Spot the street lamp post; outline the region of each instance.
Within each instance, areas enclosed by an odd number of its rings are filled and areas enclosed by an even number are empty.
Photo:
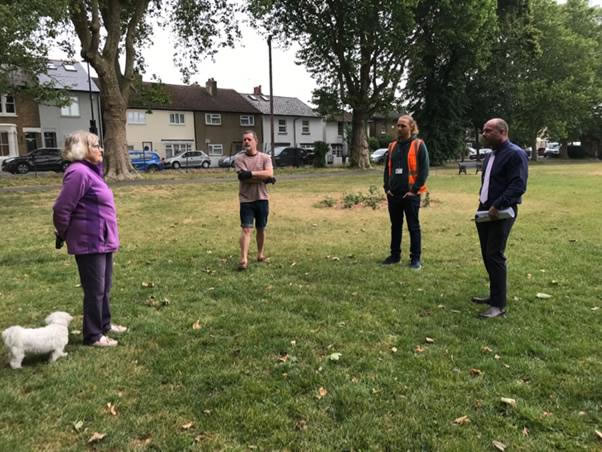
[[[89,92],[89,96],[91,112],[90,128],[89,129],[90,133],[92,133],[97,135],[98,133],[96,125],[96,122],[94,118],[94,112],[93,101],[91,85],[90,66],[88,60],[87,63],[88,78]]]
[[[270,118],[271,148],[271,157],[274,162],[274,142],[275,138],[274,127],[274,118],[273,95],[273,88],[272,65],[272,48],[271,46],[272,38],[271,34],[268,38],[269,60],[269,79],[270,101]]]

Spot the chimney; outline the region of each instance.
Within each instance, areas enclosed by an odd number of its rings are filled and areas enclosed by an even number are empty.
[[[209,78],[206,83],[206,89],[207,89],[210,96],[215,96],[217,93],[217,83],[213,78]]]
[[[253,94],[256,95],[262,95],[261,89],[261,85],[254,87],[253,90]]]

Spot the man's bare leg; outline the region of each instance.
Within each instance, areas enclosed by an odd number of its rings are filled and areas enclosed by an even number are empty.
[[[257,257],[258,261],[262,261],[265,259],[264,252],[265,233],[265,229],[260,229],[258,228],[256,232],[257,250],[258,248]]]
[[[240,264],[245,266],[248,265],[248,254],[251,237],[252,232],[252,228],[247,228],[243,227],[241,230],[240,243]]]

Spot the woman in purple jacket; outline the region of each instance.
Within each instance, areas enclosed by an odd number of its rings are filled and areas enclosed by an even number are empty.
[[[112,323],[110,309],[110,291],[112,283],[112,254],[119,249],[118,229],[113,194],[103,178],[103,150],[96,135],[85,131],[76,131],[65,138],[64,158],[72,162],[65,171],[62,189],[53,207],[53,220],[57,235],[67,243],[68,253],[75,256],[84,293],[83,312],[83,328],[84,344],[102,347],[117,346],[117,341],[106,336],[107,332],[118,333],[126,331],[126,327]]]

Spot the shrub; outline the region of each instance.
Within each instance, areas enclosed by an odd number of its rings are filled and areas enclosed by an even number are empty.
[[[319,168],[326,166],[326,155],[329,151],[329,147],[327,143],[320,141],[314,142],[314,154],[313,163],[314,167]]]
[[[568,157],[572,159],[582,159],[586,157],[586,153],[584,148],[581,146],[568,145],[567,149]]]
[[[378,137],[379,144],[379,148],[387,148],[389,144],[393,141],[393,137],[391,135],[385,134],[383,134]]]
[[[377,138],[375,137],[369,137],[368,140],[369,149],[372,151],[376,150],[379,146],[379,142]]]
[[[315,204],[314,205],[315,207],[320,208],[330,208],[336,206],[336,201],[333,197],[328,196]]]

